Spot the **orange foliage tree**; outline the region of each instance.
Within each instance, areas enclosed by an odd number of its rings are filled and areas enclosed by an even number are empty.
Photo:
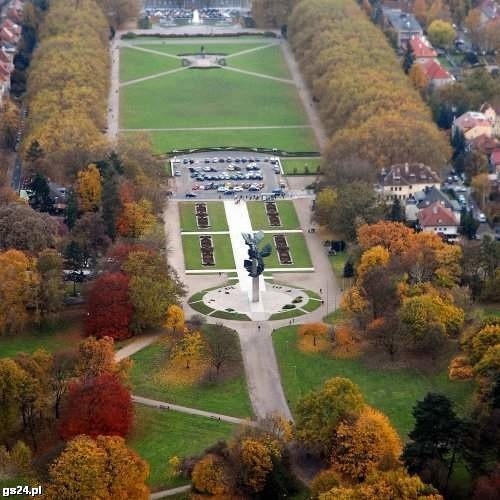
[[[328,325],[324,323],[317,322],[315,323],[307,323],[300,326],[298,332],[300,336],[309,338],[309,337],[313,339],[313,345],[316,346],[317,340],[318,338],[323,339],[328,335],[329,329]]]

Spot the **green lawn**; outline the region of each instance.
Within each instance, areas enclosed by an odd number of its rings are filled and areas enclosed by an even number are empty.
[[[314,175],[318,174],[318,168],[321,164],[322,160],[320,157],[314,157],[310,158],[290,159],[281,159],[281,162],[283,169],[285,175]]]
[[[243,418],[252,416],[252,412],[243,371],[243,365],[240,366],[240,374],[230,379],[216,383],[206,383],[194,386],[188,386],[174,385],[167,387],[154,381],[154,376],[159,367],[164,363],[164,347],[159,343],[154,343],[132,356],[133,366],[130,373],[130,378],[134,394],[168,402]]]
[[[223,203],[215,201],[216,202],[205,202],[207,206],[210,224],[208,231],[227,231],[228,227]],[[195,210],[195,206],[196,202],[180,202],[179,206],[181,227],[181,231],[200,231],[196,223]]]
[[[122,48],[120,51],[120,81],[124,82],[147,76],[181,67],[181,61],[171,58],[144,52],[128,48]]]
[[[196,39],[196,42],[186,43],[172,43],[168,41],[152,44],[144,44],[138,43],[133,45],[139,47],[173,55],[190,54],[196,54],[200,53],[201,46],[204,45],[205,53],[218,54],[233,54],[265,45],[270,42],[264,40],[261,42],[256,41],[256,43],[239,43],[235,42],[231,43],[206,43],[206,41]],[[148,54],[144,52],[143,53],[146,57]]]
[[[271,149],[275,148],[279,150],[290,152],[314,152],[318,149],[312,129],[306,128],[290,129],[277,128],[271,129],[223,130],[179,131],[153,131],[149,132],[155,152],[163,153],[181,149],[194,148],[221,147],[258,147]]]
[[[205,449],[219,440],[230,438],[235,426],[226,422],[221,422],[201,417],[164,410],[159,410],[136,405],[135,428],[127,443],[144,459],[150,464],[149,486],[154,490],[165,489],[187,484],[187,481],[181,478],[172,478],[167,475],[168,460],[175,455],[181,458],[186,457],[200,453]]]
[[[285,61],[282,55],[280,46],[271,46],[249,53],[230,57],[227,61],[228,66],[242,69],[248,71],[260,73],[281,78],[290,79],[290,74]]]
[[[120,119],[122,128],[150,128],[203,127],[307,125],[307,120],[300,103],[294,86],[279,82],[222,70],[186,70],[178,73],[149,80],[122,88],[120,93],[121,101]]]
[[[80,341],[80,324],[73,318],[64,318],[59,321],[43,327],[39,329],[32,328],[22,333],[14,335],[6,335],[0,336],[0,358],[5,357],[11,357],[22,352],[30,354],[37,350],[42,348],[50,352],[53,352],[74,346]]]
[[[252,230],[278,230],[276,226],[270,226],[265,209],[265,203],[260,201],[249,201],[247,205],[252,225]],[[291,230],[300,229],[300,224],[292,201],[288,200],[282,200],[276,202],[277,207],[281,221],[282,226],[278,229]]]
[[[280,265],[274,242],[272,238],[273,234],[271,233],[266,233],[262,243],[262,245],[269,243],[271,244],[273,250],[271,255],[265,259],[266,268],[306,268],[313,267],[304,236],[302,233],[286,233],[285,236],[286,236],[293,263],[292,265]],[[278,230],[276,234],[279,234]]]
[[[214,248],[215,266],[203,266],[201,262],[201,256],[199,239],[199,235],[183,235],[182,240],[185,263],[185,269],[190,270],[235,269],[232,247],[229,235],[212,235],[212,240]]]
[[[329,256],[329,260],[331,264],[333,270],[337,278],[343,278],[344,267],[347,260],[347,252],[337,252],[336,255]]]
[[[324,354],[306,354],[296,349],[296,327],[285,327],[274,333],[273,340],[282,378],[282,383],[287,397],[291,402],[292,411],[298,399],[311,390],[319,388],[326,379],[337,376],[347,377],[360,386],[366,400],[370,404],[378,408],[388,416],[402,437],[405,438],[413,426],[412,409],[417,400],[421,400],[429,390],[445,394],[453,400],[459,413],[463,413],[467,409],[472,397],[473,382],[453,381],[448,380],[446,366],[439,374],[429,376],[410,369],[378,370],[367,368],[359,359],[334,359]]]

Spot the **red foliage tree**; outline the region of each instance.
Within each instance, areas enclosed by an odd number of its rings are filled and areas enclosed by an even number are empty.
[[[132,336],[129,326],[133,312],[133,307],[130,301],[129,292],[129,280],[127,276],[119,271],[112,273],[105,273],[95,280],[90,292],[87,304],[87,318],[85,326],[86,334],[100,338],[108,336],[116,340],[120,340]]]
[[[89,379],[77,381],[70,385],[63,409],[59,430],[59,434],[63,439],[68,440],[77,435],[85,434],[94,438],[100,435],[111,435],[126,436],[131,429],[133,418],[133,408],[130,391],[124,386],[117,376],[109,373],[104,373],[96,377]]]

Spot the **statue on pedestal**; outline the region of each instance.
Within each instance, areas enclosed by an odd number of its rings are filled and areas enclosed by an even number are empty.
[[[247,246],[249,247],[248,252],[249,259],[244,259],[244,267],[252,278],[252,302],[259,302],[259,276],[264,272],[264,263],[263,259],[271,254],[272,248],[270,244],[266,244],[260,251],[258,248],[259,243],[264,239],[264,232],[260,231],[252,234],[250,233],[242,233],[243,238]]]

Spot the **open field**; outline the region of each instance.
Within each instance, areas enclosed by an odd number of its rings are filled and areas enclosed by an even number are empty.
[[[317,151],[315,139],[293,83],[271,79],[282,78],[288,80],[290,76],[279,45],[273,44],[272,40],[261,37],[236,39],[224,38],[216,41],[201,38],[194,41],[180,40],[136,40],[130,45],[142,50],[126,47],[122,48],[120,66],[121,78],[124,82],[181,67],[181,61],[169,56],[187,53],[198,53],[203,45],[207,53],[234,54],[227,59],[227,69],[202,70],[187,70],[127,85],[120,89],[120,121],[121,133],[133,133],[137,130],[150,131],[156,152],[164,152],[180,149],[217,146],[274,148],[287,151]],[[230,70],[230,68],[257,73],[263,76],[245,74]],[[210,130],[213,127],[225,127],[225,130]],[[208,130],[191,130],[200,127]],[[290,126],[306,128],[285,128]],[[273,127],[263,129],[257,127]]]
[[[322,160],[320,157],[311,157],[313,158],[287,159],[281,159],[282,168],[285,175],[318,175],[318,168],[321,164]]]
[[[201,130],[149,131],[155,152],[164,153],[178,149],[220,147],[257,147],[281,150],[291,152],[313,152],[318,150],[312,129],[308,128],[274,128],[272,129],[247,129],[225,130]],[[121,132],[129,134],[134,132]]]
[[[166,385],[155,380],[155,376],[163,364],[167,362],[165,358],[165,349],[163,345],[157,342],[136,353],[132,358],[134,363],[130,373],[130,380],[132,384],[134,394],[168,402],[243,418],[252,416],[252,412],[243,371],[243,364],[239,368],[240,372],[229,378],[216,383],[208,382],[195,385]]]
[[[290,400],[292,412],[299,398],[311,390],[319,388],[324,381],[335,376],[347,377],[359,385],[367,402],[385,412],[404,440],[413,426],[412,409],[417,400],[421,400],[429,390],[442,393],[454,400],[458,413],[463,413],[471,401],[473,382],[448,380],[446,367],[434,375],[428,375],[409,369],[378,370],[365,366],[361,359],[335,359],[325,354],[310,354],[299,351],[296,346],[296,327],[291,326],[278,330],[272,335],[286,397]]]
[[[175,59],[149,53],[147,54],[140,51],[128,48],[122,48],[120,52],[120,81],[125,82],[144,77],[153,74],[174,69],[180,67],[180,62]]]
[[[160,77],[121,88],[121,127],[137,129],[144,128],[158,128],[240,126],[244,127],[259,126],[307,125],[307,121],[300,105],[294,86],[224,70],[187,70]]]
[[[266,233],[261,246],[270,242],[273,250],[270,256],[265,259],[265,264],[266,268],[307,268],[312,267],[312,263],[305,239],[302,233],[287,233],[285,234],[288,244],[293,262],[293,265],[280,265],[273,239],[274,234],[270,233]],[[277,230],[275,234],[280,234]]]
[[[253,230],[274,230],[279,231],[279,229],[290,230],[300,229],[300,224],[292,201],[288,200],[282,200],[276,202],[277,207],[282,225],[278,228],[275,226],[270,226],[265,209],[265,203],[260,201],[251,201],[247,202],[247,206],[251,221]]]
[[[201,452],[206,448],[221,439],[228,439],[234,431],[234,426],[228,423],[171,411],[161,410],[135,405],[136,410],[134,430],[127,443],[150,465],[150,475],[148,483],[153,490],[165,489],[187,484],[187,481],[181,478],[173,478],[168,476],[168,460],[175,455],[181,458],[187,457]]]
[[[182,240],[185,263],[186,270],[200,270],[235,269],[232,247],[229,235],[223,235],[217,234],[212,236],[212,240],[214,248],[215,266],[203,266],[201,260],[201,254],[200,249],[199,236],[195,235],[183,235]]]
[[[37,329],[32,327],[21,333],[14,335],[6,335],[0,336],[0,358],[5,357],[11,357],[22,352],[30,354],[39,349],[44,349],[51,352],[75,346],[82,339],[81,314],[77,311],[72,311],[63,315],[61,319],[55,322]]]
[[[228,227],[223,202],[206,202],[210,224],[210,228],[201,230],[197,227],[195,212],[195,206],[196,202],[180,202],[179,205],[181,231],[185,231],[189,232],[194,231],[227,231]]]

